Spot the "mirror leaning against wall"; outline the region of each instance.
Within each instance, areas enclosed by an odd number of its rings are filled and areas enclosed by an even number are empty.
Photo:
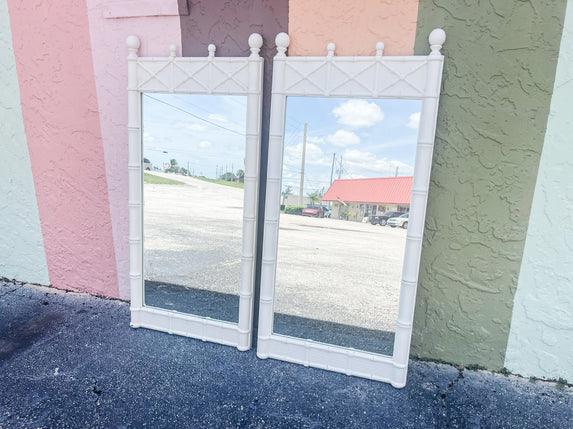
[[[445,31],[436,28],[430,35],[430,55],[385,57],[383,43],[376,44],[376,55],[371,57],[336,57],[334,44],[328,44],[326,57],[287,57],[286,52],[289,42],[288,34],[281,33],[276,37],[277,53],[274,59],[269,152],[257,354],[260,358],[273,358],[391,383],[396,387],[405,386],[432,155],[441,82],[443,59],[440,50],[445,40]],[[415,159],[411,173],[409,202],[378,200],[371,195],[364,196],[377,172],[399,178],[390,171],[366,172],[373,166],[382,166],[392,154],[382,151],[385,137],[372,140],[367,130],[357,131],[367,122],[381,122],[384,110],[398,112],[400,103],[415,101],[407,107],[418,123],[415,144]],[[298,170],[292,163],[293,153],[300,152],[310,159],[309,164],[329,164],[324,154],[327,142],[339,147],[343,159],[338,168],[355,183],[336,181],[323,193],[324,169],[307,170],[304,158]],[[396,211],[408,211],[407,227],[391,232],[395,237],[372,234],[355,218],[372,219],[383,210],[388,210],[392,202]],[[331,114],[338,123],[347,128],[329,129],[329,119],[317,118],[310,136],[305,124],[302,141],[306,148],[299,150],[297,138],[290,137],[293,128],[300,128],[306,120],[294,114],[305,104],[310,117],[319,112]],[[366,253],[376,239],[395,240],[396,253],[404,256],[387,265],[383,255],[375,259]],[[301,215],[308,214],[309,218],[293,218],[284,201],[285,194],[297,187],[292,176],[301,176],[298,192]],[[305,196],[320,201],[304,201],[304,175],[312,174],[315,188]],[[352,161],[362,163],[362,170],[352,168]],[[361,180],[371,179],[367,186],[355,186]],[[395,104],[379,105],[379,98]],[[406,232],[405,239],[394,234]],[[406,170],[410,162],[406,160],[402,168]],[[336,159],[330,166],[333,175]],[[388,134],[390,129],[378,131]],[[334,153],[334,146],[326,150]]]
[[[199,58],[176,57],[176,46],[170,45],[168,57],[138,57],[139,40],[133,36],[128,37],[129,172],[131,316],[132,327],[143,327],[220,343],[246,350],[251,347],[256,219],[258,196],[258,171],[260,147],[260,114],[263,60],[259,55],[262,39],[259,34],[249,36],[250,57],[216,58],[214,45],[208,45],[208,56]]]
[[[244,172],[246,97],[242,96],[148,93],[142,93],[143,163],[143,222],[144,306],[169,310],[237,323],[239,319],[239,292],[243,230]]]
[[[392,356],[397,319],[401,277],[408,224],[411,187],[421,103],[417,100],[322,97],[287,97],[278,244],[275,291],[274,333]],[[397,218],[388,222],[390,216]]]

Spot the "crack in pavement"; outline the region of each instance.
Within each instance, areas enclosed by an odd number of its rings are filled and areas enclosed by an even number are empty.
[[[1,294],[0,293],[0,298],[1,298],[8,295],[13,293],[20,289],[22,289],[24,285],[22,284],[19,285],[12,283],[15,287],[16,286],[15,288]],[[9,285],[11,283],[4,283],[0,286],[4,287]]]
[[[101,406],[100,398],[101,394],[102,396],[103,391],[102,389],[98,389],[97,384],[97,379],[94,378],[94,384],[92,388],[91,392],[96,395],[95,402],[95,421],[93,427],[94,428],[98,427],[100,418],[100,404]]]
[[[457,367],[458,372],[458,376],[453,381],[449,383],[446,389],[441,392],[441,396],[442,414],[444,418],[444,423],[443,427],[449,427],[449,424],[447,420],[446,407],[446,400],[447,392],[457,385],[461,379],[465,378],[463,374],[464,368],[462,367]]]

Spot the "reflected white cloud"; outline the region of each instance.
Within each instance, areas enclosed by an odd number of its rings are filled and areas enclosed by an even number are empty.
[[[191,131],[203,131],[207,129],[207,127],[201,124],[195,123],[186,123],[178,122],[173,125],[174,128],[180,128],[185,129]]]
[[[315,136],[308,136],[307,138],[307,142],[314,143],[319,143],[317,144],[324,143],[324,138]]]
[[[409,121],[407,124],[408,127],[414,129],[418,129],[420,117],[420,112],[418,112],[411,114],[409,117]]]
[[[223,115],[214,113],[213,114],[209,114],[208,118],[212,120],[218,121],[220,122],[227,123],[229,122],[227,118]]]
[[[384,113],[377,104],[365,100],[351,99],[334,108],[332,112],[337,118],[339,123],[353,128],[370,127],[384,119]]]
[[[382,177],[398,175],[403,176],[413,174],[413,166],[407,164],[399,161],[386,158],[378,158],[375,154],[368,152],[356,150],[346,150],[343,154],[343,158],[346,164],[347,171],[354,178],[372,177],[372,174]]]
[[[363,163],[375,161],[377,157],[373,153],[356,150],[346,150],[343,155],[345,161],[349,161],[357,163]]]
[[[326,138],[327,141],[332,144],[339,147],[344,147],[352,145],[356,145],[360,143],[360,137],[354,133],[350,131],[344,130],[337,130],[334,134],[328,135]]]
[[[305,164],[324,165],[328,165],[328,160],[320,147],[312,143],[307,143],[306,145]],[[285,147],[284,158],[284,164],[291,164],[300,165],[302,157],[302,148],[303,144],[299,142],[299,144],[292,146]]]

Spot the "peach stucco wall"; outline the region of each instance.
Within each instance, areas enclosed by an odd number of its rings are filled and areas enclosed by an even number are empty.
[[[58,2],[8,0],[14,50],[20,89],[22,110],[36,193],[50,281],[54,287],[72,289],[110,296],[118,296],[118,287],[104,158],[93,69],[87,11],[85,0]]]
[[[339,0],[335,2],[328,0],[290,0],[289,5],[289,34],[290,38],[289,55],[326,55],[326,45],[331,42],[335,42],[337,55],[374,55],[376,42],[381,41],[385,44],[384,55],[413,55],[418,9],[418,0]]]
[[[176,44],[180,53],[181,36],[180,19],[176,0],[160,0],[137,2],[129,1],[87,0],[90,35],[102,137],[115,251],[120,297],[129,299],[128,187],[127,165],[128,161],[127,106],[127,49],[125,43],[127,36],[133,34],[139,36],[141,43],[139,54],[143,56],[169,56],[169,44]]]

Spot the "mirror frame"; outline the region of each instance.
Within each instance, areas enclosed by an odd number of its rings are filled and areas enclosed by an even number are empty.
[[[259,183],[260,143],[263,70],[263,59],[259,54],[263,41],[259,34],[254,33],[247,39],[251,53],[249,57],[215,57],[215,44],[208,45],[208,57],[176,57],[176,45],[169,45],[170,57],[138,57],[139,39],[135,36],[129,36],[126,42],[128,49],[128,87],[129,177],[129,220],[131,312],[131,326],[135,328],[142,327],[237,347],[241,351],[250,349],[252,340],[257,218]],[[143,157],[141,97],[143,92],[156,93],[243,95],[247,98],[243,223],[239,301],[239,321],[235,323],[153,307],[145,306],[143,248],[144,233],[143,224]]]
[[[446,37],[443,29],[435,29],[429,37],[431,51],[428,56],[383,56],[383,42],[376,43],[376,56],[334,56],[334,43],[327,44],[327,57],[287,57],[286,50],[290,41],[287,33],[279,33],[276,38],[277,53],[273,60],[272,96],[263,245],[257,355],[261,358],[273,358],[390,383],[395,387],[405,387],[406,380],[427,199],[444,58],[439,52]],[[421,99],[421,109],[411,195],[410,214],[402,273],[400,295],[393,354],[389,356],[273,333],[275,287],[277,258],[286,107],[287,96],[410,99]]]

